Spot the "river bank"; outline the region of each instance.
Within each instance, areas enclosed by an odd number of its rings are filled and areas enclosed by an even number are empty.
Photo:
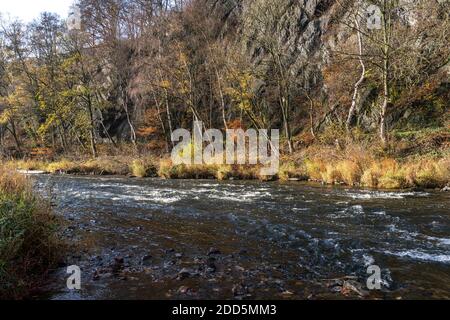
[[[450,158],[444,155],[436,157],[415,157],[400,159],[389,157],[375,157],[361,150],[354,152],[337,153],[333,151],[326,153],[322,151],[280,158],[280,166],[278,174],[273,176],[261,176],[259,172],[260,166],[240,165],[173,165],[170,159],[166,157],[161,158],[137,156],[105,156],[94,159],[61,159],[57,161],[42,161],[32,160],[10,161],[5,164],[9,169],[27,171],[37,171],[44,173],[103,176],[108,175],[138,177],[159,177],[165,179],[213,179],[221,181],[232,180],[287,181],[307,181],[325,184],[378,189],[443,189],[447,190],[450,185]]]

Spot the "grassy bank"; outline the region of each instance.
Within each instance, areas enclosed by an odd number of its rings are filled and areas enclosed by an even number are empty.
[[[290,156],[282,156],[280,163],[280,169],[278,175],[270,177],[259,176],[259,166],[219,165],[173,165],[168,157],[164,158],[140,157],[102,157],[92,160],[70,160],[64,159],[55,162],[27,161],[10,162],[8,167],[26,170],[40,170],[50,173],[61,173],[83,175],[121,175],[139,177],[160,177],[166,179],[206,179],[229,180],[254,180],[269,181],[276,180],[287,181],[292,180],[320,182],[326,184],[331,184],[386,189],[423,188],[442,188],[450,183],[450,159],[448,150],[437,154],[413,155],[405,157],[400,157],[384,152],[380,152],[363,145],[350,145],[343,148],[333,146],[315,145],[304,149]]]
[[[32,191],[28,180],[23,176],[6,169],[0,167],[0,299],[18,299],[25,298],[43,283],[47,274],[57,261],[60,248],[56,235],[56,221],[47,202],[34,195]]]

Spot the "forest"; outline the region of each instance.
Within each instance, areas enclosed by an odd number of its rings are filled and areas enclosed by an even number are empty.
[[[207,129],[279,129],[282,135],[283,164],[279,176],[287,179],[304,178],[332,183],[361,184],[372,187],[445,186],[448,175],[449,111],[449,1],[375,1],[211,0],[174,1],[166,0],[82,0],[74,3],[72,15],[69,19],[46,13],[29,25],[2,18],[0,36],[0,153],[5,161],[12,160],[20,169],[40,169],[56,172],[152,175],[159,171],[164,177],[227,176],[232,175],[250,177],[255,175],[235,168],[172,168],[166,156],[172,149],[171,132],[179,128],[191,128],[193,121],[202,121]],[[378,182],[386,171],[385,183]]]

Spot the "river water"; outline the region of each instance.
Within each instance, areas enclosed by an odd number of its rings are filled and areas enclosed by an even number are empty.
[[[412,192],[377,191],[326,187],[294,183],[225,182],[209,181],[138,179],[106,177],[34,176],[36,188],[53,201],[56,213],[64,218],[64,237],[70,245],[66,259],[66,265],[78,265],[82,272],[82,290],[70,292],[66,286],[66,267],[62,266],[52,274],[51,282],[37,299],[379,299],[427,299],[450,298],[450,194],[436,191]],[[381,290],[367,290],[367,268],[373,264],[381,268]]]

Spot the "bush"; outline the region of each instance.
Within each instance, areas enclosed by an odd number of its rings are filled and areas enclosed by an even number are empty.
[[[57,240],[56,233],[56,222],[48,203],[33,195],[28,181],[22,176],[15,173],[8,172],[0,168],[0,299],[21,299],[28,295],[42,283],[49,270],[56,264],[60,250],[60,245]]]

